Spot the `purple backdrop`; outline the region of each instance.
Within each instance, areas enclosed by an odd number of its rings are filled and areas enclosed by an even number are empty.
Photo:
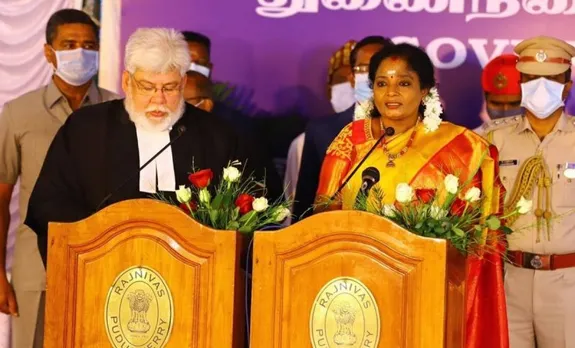
[[[394,41],[409,41],[425,47],[439,69],[440,91],[445,101],[449,120],[472,127],[481,123],[478,117],[482,100],[480,77],[482,66],[493,56],[506,52],[512,52],[513,44],[525,38],[538,35],[548,35],[567,40],[575,40],[575,34],[569,34],[575,11],[575,0],[379,0],[123,0],[122,5],[122,48],[131,33],[138,27],[164,26],[199,31],[211,37],[215,79],[237,85],[243,93],[242,97],[252,102],[260,110],[275,114],[297,112],[310,117],[327,113],[330,109],[325,90],[327,65],[331,53],[350,38],[358,40],[367,35],[382,35],[394,38]]]

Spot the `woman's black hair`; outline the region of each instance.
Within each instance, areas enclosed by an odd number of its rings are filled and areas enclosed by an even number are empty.
[[[430,89],[436,86],[436,84],[433,64],[425,51],[419,47],[406,43],[402,43],[396,45],[386,46],[371,58],[369,68],[369,80],[373,89],[376,73],[381,63],[386,59],[392,57],[396,57],[404,60],[407,64],[409,69],[416,73],[419,79],[421,89]],[[371,117],[377,117],[381,116],[374,104],[374,106]],[[419,108],[420,115],[423,115],[425,107],[422,103]]]

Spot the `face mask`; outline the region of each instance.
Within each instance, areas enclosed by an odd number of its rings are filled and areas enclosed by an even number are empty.
[[[346,110],[352,106],[355,102],[354,95],[354,90],[349,81],[344,83],[336,84],[331,87],[331,103],[333,108],[336,113],[340,113]]]
[[[369,78],[367,73],[355,74],[355,82],[354,97],[356,102],[360,103],[370,99],[373,95],[373,92],[370,86]]]
[[[98,71],[99,55],[97,51],[89,50],[80,48],[72,50],[66,50],[58,51],[54,50],[57,62],[57,67],[54,73],[67,83],[73,86],[79,86],[84,84],[94,77]]]
[[[190,64],[189,71],[195,71],[209,78],[210,76],[210,70],[208,67],[198,64],[191,62],[193,63]]]
[[[522,96],[521,106],[523,106],[533,113],[537,117],[541,119],[545,119],[564,104],[562,96],[565,85],[542,77],[538,79],[521,84]]]
[[[506,110],[496,109],[487,108],[486,111],[489,116],[491,120],[508,117],[522,115],[523,113],[523,108],[515,108]]]

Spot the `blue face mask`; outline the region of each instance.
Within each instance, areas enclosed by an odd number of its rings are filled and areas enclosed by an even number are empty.
[[[363,102],[372,98],[373,96],[373,91],[370,86],[369,78],[367,73],[359,73],[355,75],[355,82],[354,93],[355,101],[359,103]]]
[[[485,109],[491,120],[497,119],[514,116],[518,116],[523,114],[524,110],[524,109],[520,107],[506,110],[497,109],[493,109],[488,107]]]

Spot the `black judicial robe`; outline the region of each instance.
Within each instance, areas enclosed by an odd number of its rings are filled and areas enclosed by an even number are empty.
[[[24,223],[36,232],[41,256],[45,264],[47,253],[47,230],[49,222],[74,222],[85,218],[111,204],[128,199],[152,197],[147,193],[140,192],[138,170],[140,166],[137,134],[135,126],[124,108],[123,100],[115,100],[82,108],[71,114],[56,135],[48,151],[42,168],[30,198],[27,215]],[[213,169],[215,181],[221,177],[223,169],[233,160],[239,160],[246,165],[245,173],[255,173],[260,179],[265,172],[261,157],[255,150],[252,141],[242,138],[224,121],[186,103],[185,112],[169,133],[172,140],[184,125],[186,131],[171,145],[177,185],[189,185],[188,176],[192,169]],[[130,177],[134,178],[118,189]],[[109,199],[102,203],[111,192]]]

